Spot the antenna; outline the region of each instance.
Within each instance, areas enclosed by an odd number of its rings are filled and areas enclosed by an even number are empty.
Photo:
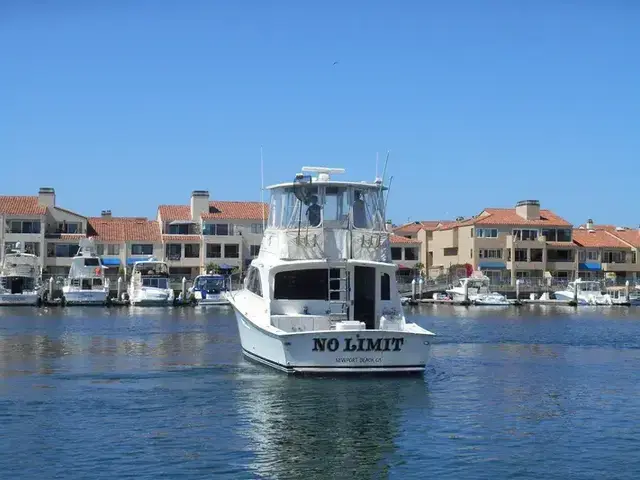
[[[386,198],[385,198],[383,210],[383,218],[386,222],[386,217],[387,205],[389,197],[391,186],[393,180],[393,176],[391,176],[389,181]]]
[[[377,181],[378,177],[378,168],[379,158],[379,154],[380,153],[376,152],[376,163],[375,178]]]
[[[264,173],[263,152],[263,148],[261,144],[260,148],[260,152],[261,174],[261,202],[262,216],[262,220],[263,234],[265,229],[266,223],[265,215],[264,200]]]

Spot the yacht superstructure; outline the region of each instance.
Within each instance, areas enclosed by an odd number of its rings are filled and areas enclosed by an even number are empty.
[[[384,216],[385,204],[385,189],[380,179],[370,183],[335,181],[329,177],[345,170],[306,166],[294,181],[272,186],[269,216],[259,254],[249,267],[243,289],[229,294],[229,300],[235,310],[243,352],[251,359],[290,373],[422,372],[428,360],[433,333],[405,319],[395,279],[396,266],[391,260],[389,238]]]
[[[39,305],[42,301],[42,294],[43,290],[42,279],[42,273],[38,256],[24,252],[21,243],[17,242],[14,248],[7,251],[3,256],[2,264],[0,267],[0,305]]]
[[[91,238],[80,239],[78,252],[72,261],[68,277],[63,288],[63,298],[65,303],[71,305],[106,305],[109,292],[109,287],[108,280],[105,279],[105,268],[97,254],[94,242]]]

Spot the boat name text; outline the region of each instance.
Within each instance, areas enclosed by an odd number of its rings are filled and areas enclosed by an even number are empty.
[[[404,342],[404,338],[400,337],[371,339],[373,338],[352,338],[348,337],[344,339],[341,350],[345,352],[373,352],[400,351]],[[312,351],[317,351],[322,352],[326,351],[335,352],[341,348],[341,343],[339,339],[334,337],[329,339],[320,337],[321,338],[313,338],[313,347]]]

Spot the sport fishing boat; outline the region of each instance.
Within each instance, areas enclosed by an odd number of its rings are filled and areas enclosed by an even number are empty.
[[[174,301],[174,291],[170,288],[169,281],[169,270],[166,262],[155,260],[153,257],[148,260],[135,262],[128,290],[126,294],[131,305],[138,306],[171,305]]]
[[[602,288],[600,282],[596,281],[584,281],[579,278],[574,282],[569,282],[567,288],[561,291],[556,291],[554,294],[556,299],[566,301],[577,301],[577,305],[612,305],[611,295],[602,294]]]
[[[189,293],[193,295],[195,300],[198,305],[219,305],[217,306],[229,305],[229,301],[227,297],[228,290],[226,287],[224,275],[212,274],[210,275],[201,275],[197,276],[192,287],[189,289]]]
[[[505,296],[496,292],[491,292],[490,287],[490,279],[480,272],[473,272],[470,277],[459,279],[455,286],[445,291],[452,297],[454,302],[462,302],[467,300],[471,303],[475,305],[507,306],[511,304]]]
[[[433,333],[405,319],[395,278],[397,266],[391,260],[389,233],[385,227],[385,188],[380,178],[373,182],[333,181],[329,175],[344,173],[343,169],[304,167],[294,181],[272,186],[269,216],[258,257],[251,262],[242,289],[229,293],[229,300],[235,311],[243,353],[250,359],[289,373],[423,372],[428,361]]]
[[[105,268],[102,264],[96,250],[95,245],[92,239],[80,239],[79,250],[72,260],[68,277],[65,284],[62,289],[63,293],[63,302],[69,305],[103,305],[107,303],[109,288],[108,280],[105,279]]]
[[[2,264],[0,268],[0,305],[39,305],[42,301],[43,288],[41,267],[37,256],[29,253],[25,253],[20,242],[16,242],[15,248],[9,250],[4,254]]]

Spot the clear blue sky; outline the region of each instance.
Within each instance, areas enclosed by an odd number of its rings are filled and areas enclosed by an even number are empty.
[[[394,176],[388,212],[393,222],[477,214],[483,207],[512,206],[517,200],[534,198],[576,224],[592,216],[596,222],[637,225],[640,171],[640,2],[630,0],[432,1],[162,1],[61,1],[2,0],[0,10],[0,194],[34,194],[40,186],[55,186],[59,205],[93,216],[108,207],[117,215],[154,215],[158,203],[186,203],[192,189],[209,189],[214,199],[260,199],[260,144],[264,149],[266,184],[291,179],[302,165],[345,166],[350,179],[374,179],[376,152],[391,151],[389,173]]]

